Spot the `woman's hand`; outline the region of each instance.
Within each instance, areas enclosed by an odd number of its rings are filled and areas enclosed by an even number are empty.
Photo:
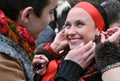
[[[94,55],[96,44],[93,42],[91,41],[85,45],[83,44],[81,44],[77,47],[69,51],[64,60],[70,60],[77,63],[78,64],[84,69],[88,67],[88,65],[92,62],[95,55]]]
[[[36,64],[40,65],[41,68],[40,69],[35,72],[40,75],[44,75],[46,73],[46,69],[49,62],[46,56],[42,55],[35,55],[32,63],[33,63],[33,66],[34,68]]]
[[[118,27],[114,27],[109,29],[105,32],[102,32],[101,35],[101,41],[103,42],[107,41],[114,42],[118,42],[120,39],[120,28]]]
[[[68,46],[68,44],[65,34],[65,29],[64,29],[60,31],[55,38],[53,42],[52,44],[51,42],[51,45],[52,49],[56,51],[57,52],[58,52],[64,49]]]

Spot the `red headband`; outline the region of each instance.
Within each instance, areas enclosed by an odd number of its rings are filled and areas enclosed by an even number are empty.
[[[81,2],[77,4],[73,7],[75,7],[82,8],[88,12],[89,14],[89,16],[90,14],[93,19],[100,32],[104,30],[105,26],[105,23],[103,18],[100,13],[91,3],[87,2]]]

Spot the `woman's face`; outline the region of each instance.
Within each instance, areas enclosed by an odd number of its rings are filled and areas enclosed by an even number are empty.
[[[84,9],[80,8],[74,8],[76,7],[72,8],[68,14],[65,24],[65,33],[67,37],[68,42],[70,47],[70,49],[72,49],[77,46],[81,44],[82,43],[86,44],[88,41],[89,43],[89,41],[94,39],[95,35],[97,35],[98,31],[98,29],[97,29],[95,24],[92,18]]]

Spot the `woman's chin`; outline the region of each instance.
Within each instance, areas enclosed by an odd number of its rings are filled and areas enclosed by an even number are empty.
[[[72,49],[73,49],[77,47],[79,45],[69,45],[71,50]]]

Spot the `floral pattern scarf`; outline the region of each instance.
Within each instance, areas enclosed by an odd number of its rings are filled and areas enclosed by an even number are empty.
[[[35,42],[34,38],[30,35],[26,28],[24,28],[19,25],[13,21],[11,20],[7,17],[6,17],[4,13],[0,10],[0,33],[7,37],[11,39],[15,42],[21,47],[25,50],[31,61],[32,61],[32,60],[34,56],[33,52],[35,48]]]

